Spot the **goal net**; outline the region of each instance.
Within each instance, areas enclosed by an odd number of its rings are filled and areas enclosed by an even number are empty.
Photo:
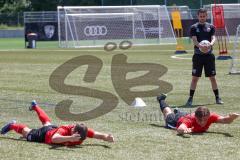
[[[234,42],[234,47],[232,55],[232,58],[230,70],[230,74],[240,74],[240,24],[237,28],[237,29]]]
[[[187,6],[167,6],[167,11],[168,9],[169,14],[171,14],[171,12],[176,11],[176,10],[180,12],[181,17],[182,21],[183,19],[186,20],[193,19],[193,18],[190,8]]]
[[[204,9],[205,8],[207,9],[209,14],[211,18],[211,22],[213,23],[213,19],[212,10],[214,7],[215,6],[222,6],[223,8],[224,14],[225,30],[229,39],[229,40],[233,41],[235,34],[237,25],[238,26],[240,19],[240,4],[238,3],[234,3],[236,4],[218,4],[204,5]]]
[[[154,5],[156,6],[96,6],[88,7],[68,6],[58,6],[58,23],[59,47],[68,48],[91,47],[99,47],[103,46],[108,42],[112,42],[119,43],[124,40],[128,40],[132,42],[133,45],[143,45],[172,44],[176,44],[176,41],[167,10],[165,6]]]

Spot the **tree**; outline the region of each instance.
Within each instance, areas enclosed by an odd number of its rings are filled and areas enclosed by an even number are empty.
[[[36,0],[28,0],[30,1],[30,5],[31,11],[55,11],[57,10],[57,6],[86,6],[101,5],[101,0],[40,0],[42,1]]]
[[[29,7],[29,1],[27,0],[1,0],[0,3],[0,13],[15,14],[19,12],[21,12],[25,10]]]
[[[42,1],[36,0],[29,0],[30,2],[30,10],[33,11],[52,11],[56,10],[56,8],[58,4],[61,0],[40,0]]]

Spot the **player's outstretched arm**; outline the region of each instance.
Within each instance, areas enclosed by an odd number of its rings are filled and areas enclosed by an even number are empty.
[[[239,117],[239,114],[235,113],[231,113],[227,116],[223,116],[218,119],[216,123],[229,124],[233,122],[233,121]]]
[[[81,137],[80,136],[79,134],[74,134],[70,136],[63,136],[57,133],[55,133],[52,138],[52,142],[56,144],[59,144],[67,142],[79,142]]]
[[[112,134],[107,134],[99,132],[96,132],[95,130],[93,138],[103,140],[109,142],[114,142],[114,138]]]

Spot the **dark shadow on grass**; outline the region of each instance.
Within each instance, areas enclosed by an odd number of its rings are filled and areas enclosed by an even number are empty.
[[[174,129],[168,128],[165,126],[154,124],[148,124],[154,127],[158,127],[163,128],[170,130],[174,132],[176,132],[176,135],[181,137],[184,138],[189,138],[192,137],[188,134],[189,135],[185,134],[182,135],[178,134],[177,135],[177,131]]]
[[[167,129],[165,125],[163,126],[164,125],[154,124],[148,124],[154,127],[164,128]]]
[[[223,132],[217,132],[211,131],[207,131],[203,133],[198,133],[184,134],[183,135],[177,134],[177,136],[179,136],[183,138],[190,138],[192,136],[201,136],[205,134],[213,134],[224,135],[226,137],[235,137],[229,133]],[[162,128],[169,129],[171,128],[168,128],[165,126],[157,124],[149,124],[150,126]],[[173,130],[175,129],[170,129]]]
[[[179,136],[183,138],[189,138],[193,136],[203,136],[207,134],[217,134],[222,135],[226,137],[235,137],[229,133],[221,132],[207,131],[208,132],[200,133],[195,133],[181,135],[179,134],[176,135]]]
[[[52,150],[56,150],[67,151],[75,151],[71,149],[71,150],[65,148],[69,148],[69,147],[62,145],[57,145],[53,144],[55,145],[49,145],[52,146],[48,149]]]
[[[111,149],[111,147],[107,145],[99,144],[80,144],[82,145],[70,146],[70,148],[74,147],[72,148],[77,148],[90,147],[102,147],[107,149]]]
[[[199,106],[208,106],[217,104],[215,103],[208,103],[206,104],[196,104],[191,106],[187,106],[184,104],[185,105],[180,105],[176,106],[178,105],[172,106],[169,107],[173,108],[189,108],[187,109],[195,108]]]
[[[176,135],[182,138],[191,138],[191,135],[187,134],[178,134]]]
[[[52,146],[48,149],[59,150],[65,150],[63,148],[67,147],[68,148],[75,149],[79,148],[92,147],[102,147],[108,149],[112,148],[106,145],[100,144],[82,144],[80,145],[71,146],[57,145],[49,145]]]
[[[175,132],[175,130],[170,128],[168,128],[164,125],[163,127],[163,125],[153,124],[148,124],[154,127],[165,128],[163,129],[173,130],[171,131]],[[176,135],[181,137],[184,138],[189,138],[192,136],[184,134],[183,135],[179,134],[178,135],[176,131]]]
[[[213,134],[224,135],[226,137],[235,137],[233,136],[229,133],[223,132],[217,132],[211,131],[207,131],[203,133],[193,133],[190,135],[195,136],[201,136],[207,134]]]
[[[239,76],[240,74],[240,73],[229,73],[224,75],[228,76]]]
[[[218,132],[210,131],[205,132],[208,134],[217,134],[224,135],[226,137],[235,137],[229,133],[223,132]]]
[[[19,138],[5,137],[0,137],[0,139],[5,139],[19,141],[26,141],[26,139],[21,137]]]
[[[102,147],[107,149],[111,149],[111,147],[107,145],[99,144],[83,144],[79,145],[72,146],[56,145],[49,145],[52,146],[48,149],[59,150],[61,150],[69,151],[69,149],[74,149],[88,147]],[[0,141],[2,139],[11,140],[18,141],[22,141],[27,142],[25,138],[21,137],[20,138],[4,137],[0,137]],[[31,143],[38,143],[36,142],[28,142]],[[66,148],[70,148],[68,149],[66,150]],[[45,143],[40,143],[43,144]],[[73,151],[75,150],[70,150]]]
[[[154,127],[162,128],[174,131],[177,130],[175,128],[171,128],[164,125],[152,124],[148,124]]]

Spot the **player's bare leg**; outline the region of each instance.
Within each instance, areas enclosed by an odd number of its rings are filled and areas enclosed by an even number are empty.
[[[171,109],[167,103],[166,104],[165,100],[167,96],[166,94],[161,94],[161,95],[157,97],[157,99],[160,105],[160,108],[164,116],[164,119],[166,119],[167,115],[171,113],[173,113]]]

